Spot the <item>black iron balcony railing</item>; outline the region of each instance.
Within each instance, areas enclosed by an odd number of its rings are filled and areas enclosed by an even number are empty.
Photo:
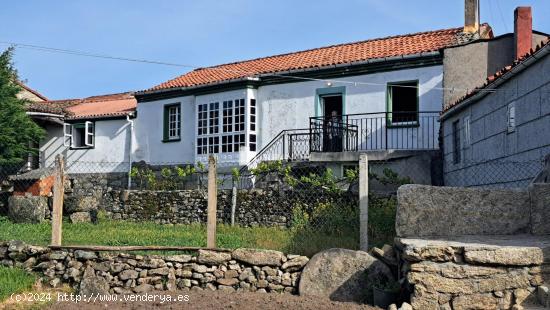
[[[438,149],[439,117],[439,112],[435,111],[427,112],[384,112],[341,115],[332,118],[322,117],[310,117],[311,152],[317,152],[388,150],[427,150]]]
[[[357,151],[358,143],[358,129],[356,125],[344,123],[338,118],[319,118],[310,121],[310,152],[338,152]]]

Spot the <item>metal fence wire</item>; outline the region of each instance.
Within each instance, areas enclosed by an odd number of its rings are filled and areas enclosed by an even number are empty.
[[[217,163],[218,203],[218,222],[247,227],[274,226],[292,230],[297,246],[312,246],[312,252],[329,247],[358,248],[359,241],[358,164],[353,162],[346,163],[271,160],[260,162],[252,169],[239,169],[230,164]],[[208,166],[200,163],[118,163],[70,161],[66,163],[66,174],[64,207],[66,214],[76,221],[97,219],[97,212],[104,210],[109,218],[138,221],[154,221],[160,224],[206,224]],[[423,156],[400,157],[369,161],[369,238],[376,247],[393,239],[397,188],[405,184],[416,184],[498,188],[524,188],[543,170],[543,159],[518,162],[502,160],[475,163],[463,162],[459,169],[448,169],[437,154],[427,152]],[[13,196],[43,196],[51,209],[53,179],[51,166],[31,170],[26,163],[0,163],[0,215],[8,214],[9,199]]]

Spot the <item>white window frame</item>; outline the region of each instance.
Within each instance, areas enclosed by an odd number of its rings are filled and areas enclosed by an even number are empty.
[[[512,102],[508,104],[507,109],[507,133],[511,133],[515,132],[516,126],[516,115],[515,102]]]
[[[73,128],[72,124],[66,123],[64,123],[63,126],[64,135],[63,136],[63,145],[66,147],[70,147],[72,146],[73,136]]]
[[[469,116],[465,116],[463,120],[464,126],[464,144],[466,148],[470,146],[471,144],[471,135],[470,116],[468,115]]]
[[[85,136],[84,145],[89,147],[93,147],[95,142],[95,134],[94,136],[95,128],[94,123],[90,121],[86,121],[85,124]],[[91,142],[88,142],[89,138]]]
[[[63,123],[63,145],[66,147],[70,147],[76,149],[93,148],[95,145],[95,126],[94,122],[90,121],[86,121],[83,123]],[[84,125],[84,138],[83,145],[79,146],[75,146],[74,143],[75,125]]]
[[[180,105],[174,105],[168,107],[168,122],[167,127],[168,125],[168,130],[167,135],[169,140],[178,139],[180,138],[181,127],[180,110]],[[171,125],[175,125],[172,129]]]

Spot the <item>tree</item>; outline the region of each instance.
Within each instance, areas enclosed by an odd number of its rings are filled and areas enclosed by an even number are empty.
[[[15,82],[19,79],[12,62],[13,48],[9,48],[0,55],[0,163],[13,163],[20,162],[26,159],[29,153],[37,154],[37,150],[29,146],[31,142],[37,143],[45,134],[44,130],[31,119],[26,113],[26,106],[30,101],[17,98],[17,94],[23,89]]]

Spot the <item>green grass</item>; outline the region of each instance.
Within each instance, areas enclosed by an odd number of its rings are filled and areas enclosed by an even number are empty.
[[[36,280],[35,276],[31,275],[27,273],[21,269],[13,268],[9,268],[0,266],[0,301],[2,301],[9,297],[13,293],[17,293],[30,290],[35,282]]]
[[[63,222],[63,245],[109,245],[114,246],[137,245],[177,246],[206,246],[206,227],[198,224],[184,225],[162,225],[150,222],[141,222],[119,221],[100,219],[99,224],[81,223],[75,224]],[[306,229],[285,229],[274,227],[255,227],[251,228],[225,225],[217,225],[217,246],[221,248],[232,248],[247,247],[279,250],[288,253],[306,255],[310,256],[324,249],[335,247],[358,248],[358,237],[354,234],[334,233],[326,234]],[[0,217],[0,240],[21,240],[27,243],[37,245],[49,245],[51,236],[51,227],[50,223],[32,224],[14,224],[4,217]]]

